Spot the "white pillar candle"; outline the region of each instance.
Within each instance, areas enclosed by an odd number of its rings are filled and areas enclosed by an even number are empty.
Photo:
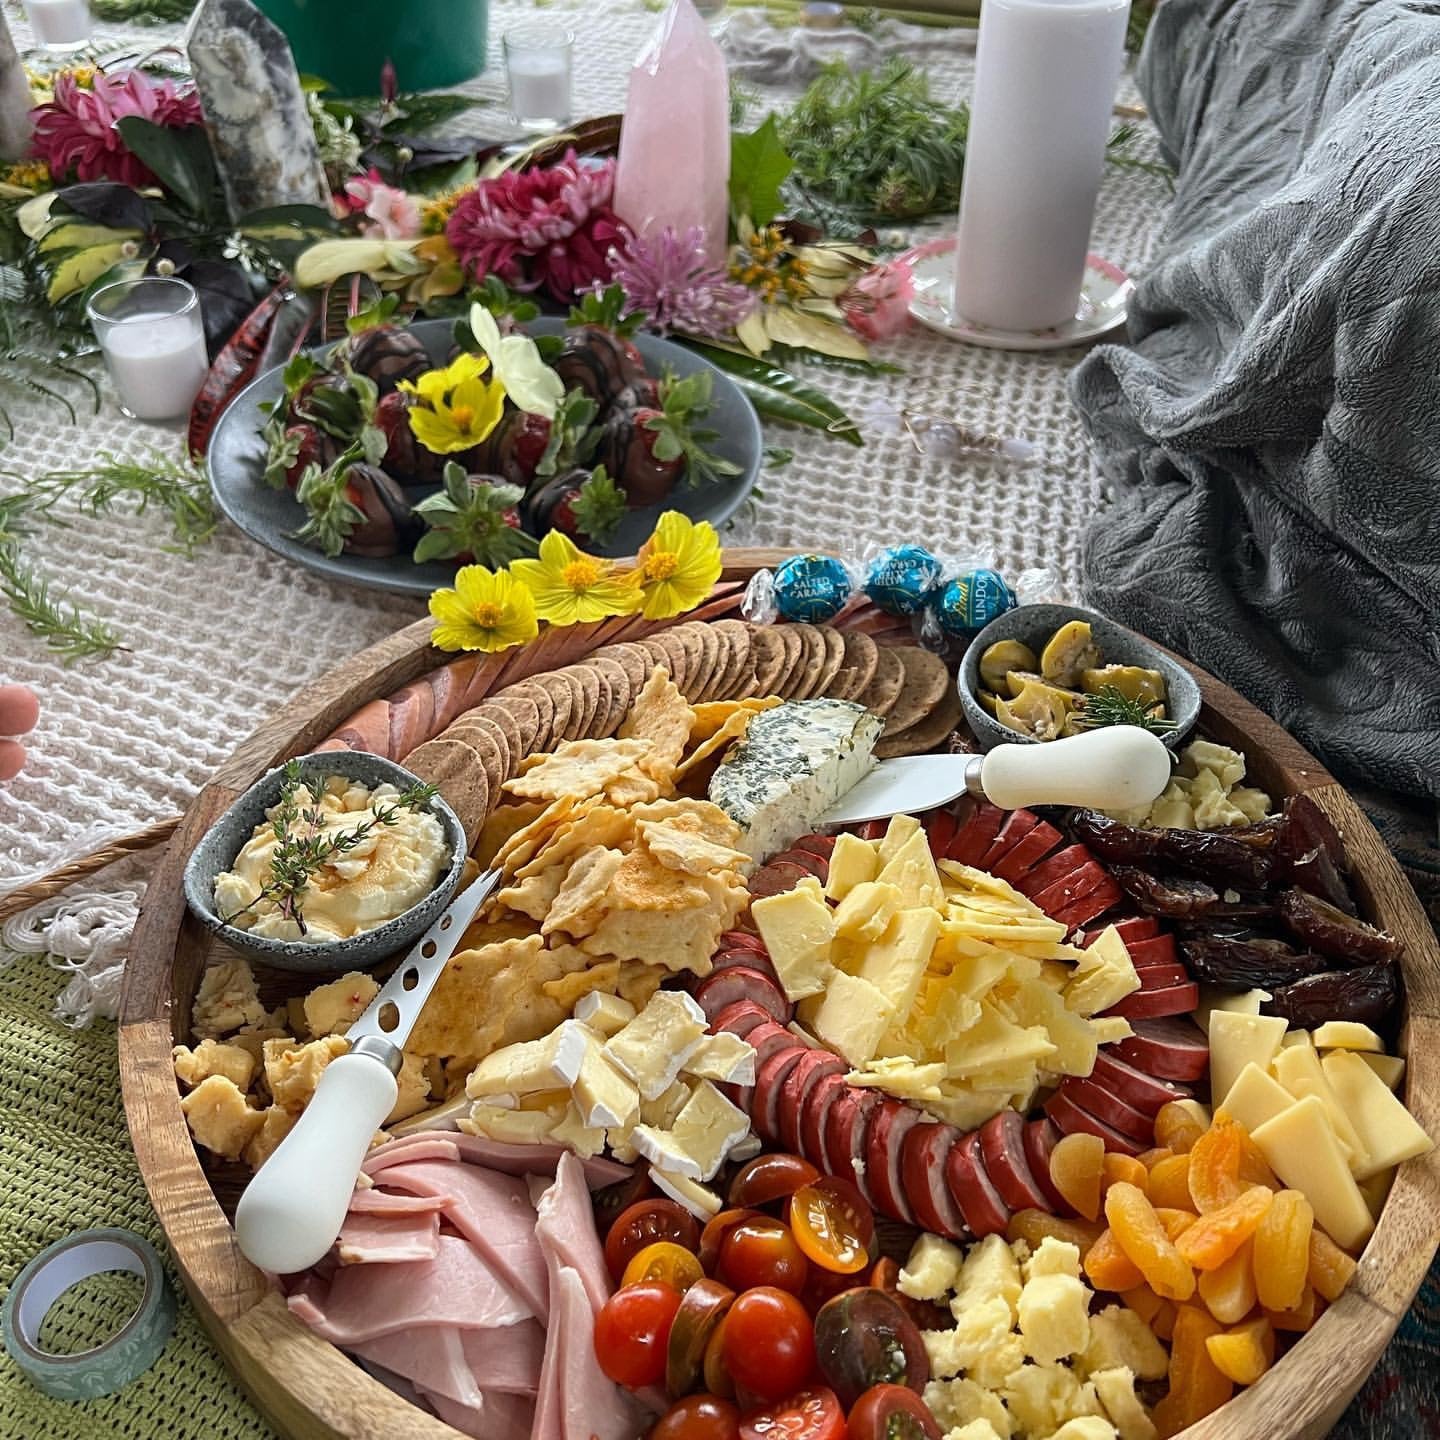
[[[173,420],[186,414],[206,375],[208,366],[203,331],[192,316],[155,312],[130,317],[110,330],[103,342],[108,365],[123,407],[137,419],[154,421]]]
[[[87,0],[23,0],[23,6],[37,40],[43,45],[58,49],[78,48],[88,43],[91,35],[92,23]]]
[[[566,120],[570,113],[571,78],[568,57],[562,54],[535,53],[512,56],[508,63],[511,104],[512,111],[521,124],[536,121],[560,123]]]
[[[1075,318],[1127,27],[1129,0],[985,0],[979,29],[975,86],[966,151],[956,255],[954,309],[967,320],[997,329],[1014,331],[1046,329]]]

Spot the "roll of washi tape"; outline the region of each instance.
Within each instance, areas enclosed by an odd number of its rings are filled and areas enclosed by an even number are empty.
[[[48,1247],[30,1261],[20,1273],[0,1309],[0,1323],[7,1352],[37,1388],[57,1399],[80,1401],[115,1393],[150,1368],[160,1355],[175,1325],[176,1306],[156,1250],[140,1236],[120,1228],[80,1231]],[[95,1275],[116,1271],[136,1274],[144,1286],[139,1306],[117,1333],[88,1350],[59,1355],[40,1348],[39,1337],[44,1320],[61,1295],[76,1284]]]

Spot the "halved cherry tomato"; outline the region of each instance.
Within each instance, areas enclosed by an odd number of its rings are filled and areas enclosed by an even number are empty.
[[[873,1213],[857,1189],[841,1179],[827,1177],[797,1190],[790,1197],[787,1216],[797,1244],[807,1257],[818,1265],[841,1274],[855,1274],[869,1265],[868,1244],[875,1230]]]
[[[810,1267],[790,1230],[779,1222],[768,1217],[758,1217],[737,1225],[727,1233],[721,1246],[716,1272],[719,1277],[739,1292],[761,1286],[770,1286],[795,1294],[803,1289]]]
[[[701,1235],[698,1252],[701,1263],[707,1274],[714,1273],[724,1241],[730,1230],[741,1224],[754,1219],[768,1219],[760,1211],[746,1208],[728,1208],[722,1210],[707,1221]]]
[[[819,1169],[798,1155],[778,1153],[758,1156],[742,1166],[731,1182],[728,1198],[730,1205],[736,1207],[758,1207],[787,1197],[803,1186],[811,1184],[820,1178]]]
[[[696,1220],[684,1207],[668,1199],[656,1198],[637,1202],[621,1212],[609,1229],[605,1243],[605,1257],[612,1279],[618,1284],[631,1257],[647,1246],[658,1241],[671,1241],[689,1250],[696,1250],[699,1240],[699,1228]]]
[[[773,1287],[759,1287],[737,1296],[725,1320],[723,1360],[737,1387],[742,1387],[767,1400],[775,1400],[794,1392],[809,1378],[816,1358],[811,1319],[795,1296]]]
[[[724,1363],[724,1337],[726,1316],[722,1316],[719,1323],[715,1328],[706,1347],[703,1364],[703,1378],[704,1388],[713,1394],[725,1398],[733,1398],[735,1394],[735,1384]]]
[[[700,1262],[693,1252],[671,1241],[658,1241],[635,1253],[626,1265],[621,1282],[622,1287],[651,1281],[666,1284],[682,1294],[704,1275]]]
[[[900,1292],[898,1288],[899,1266],[896,1261],[888,1257],[882,1257],[872,1268],[868,1277],[869,1286],[881,1290],[897,1302],[920,1330],[950,1329],[954,1323],[954,1318],[948,1308],[932,1302],[917,1300]]]
[[[848,1418],[849,1440],[942,1440],[942,1432],[931,1411],[914,1391],[900,1385],[882,1384],[867,1390],[854,1405]]]
[[[819,1310],[814,1322],[814,1345],[819,1372],[844,1404],[854,1404],[867,1389],[880,1384],[903,1384],[919,1393],[930,1378],[929,1358],[919,1331],[897,1302],[876,1288],[856,1288],[834,1299]]]
[[[740,1440],[845,1440],[847,1429],[844,1413],[834,1392],[821,1387],[795,1393],[782,1402],[749,1415],[740,1426]]]
[[[670,1332],[665,1373],[666,1387],[672,1398],[679,1398],[696,1389],[702,1377],[702,1371],[709,1345],[734,1299],[734,1292],[716,1280],[703,1277],[690,1286],[684,1294]]]
[[[668,1341],[681,1298],[674,1290],[664,1284],[642,1284],[619,1290],[607,1301],[596,1316],[594,1334],[596,1356],[602,1370],[615,1383],[635,1387],[658,1383],[665,1374]]]
[[[864,1282],[864,1276],[846,1275],[811,1264],[804,1289],[800,1293],[800,1299],[812,1316],[828,1301]],[[953,1325],[953,1318],[949,1323]]]
[[[669,1409],[649,1432],[649,1440],[738,1440],[740,1433],[739,1410],[730,1400],[702,1394],[683,1399]]]

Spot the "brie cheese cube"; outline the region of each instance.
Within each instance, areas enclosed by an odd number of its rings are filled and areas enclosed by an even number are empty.
[[[521,1144],[536,1144],[549,1139],[554,1125],[562,1118],[563,1112],[556,1110],[516,1110],[502,1109],[477,1102],[472,1108],[468,1120],[457,1121],[458,1128],[472,1134],[483,1135],[496,1140]]]
[[[719,1212],[722,1206],[722,1200],[715,1192],[687,1177],[652,1167],[650,1175],[657,1188],[695,1215],[703,1224]]]
[[[636,1017],[636,1008],[622,997],[596,990],[588,992],[577,1001],[574,1010],[574,1018],[588,1026],[603,1038],[609,1038]]]
[[[655,1099],[644,1101],[640,1107],[640,1121],[658,1130],[669,1130],[691,1097],[692,1087],[681,1078]]]
[[[754,716],[744,737],[731,748],[711,779],[707,797],[741,826],[741,846],[757,861],[777,852],[813,828],[820,816],[874,766],[873,749],[884,721],[853,702],[829,699],[790,701]]]
[[[573,1086],[588,1053],[602,1038],[580,1022],[570,1019],[562,1022],[557,1028],[558,1040],[551,1069],[565,1086]]]
[[[753,1085],[755,1080],[756,1058],[754,1047],[739,1036],[726,1032],[705,1037],[685,1064],[685,1072],[698,1078],[742,1085]]]
[[[482,1059],[471,1071],[466,1080],[466,1093],[473,1099],[506,1092],[518,1095],[565,1086],[570,1083],[556,1066],[559,1052],[566,1035],[561,1025],[541,1039],[504,1046]]]
[[[733,1104],[709,1081],[702,1081],[696,1088],[674,1122],[672,1133],[685,1152],[699,1167],[698,1180],[707,1181],[715,1175],[733,1147],[750,1133],[749,1116]]]
[[[640,1096],[637,1088],[610,1060],[597,1039],[592,1039],[587,1047],[572,1088],[572,1097],[586,1127],[627,1127],[636,1120],[640,1107]]]
[[[691,996],[680,991],[657,990],[639,1014],[605,1042],[604,1051],[607,1057],[636,1084],[643,1099],[655,1099],[668,1089],[699,1045],[707,1030],[707,1021],[704,1012]]]
[[[830,957],[835,928],[833,913],[818,891],[818,884],[814,887],[802,885],[788,892],[756,899],[751,906],[751,914],[787,997],[791,1002],[822,992],[835,970]]]
[[[866,980],[836,970],[824,992],[802,1001],[798,1011],[799,1017],[822,1041],[854,1066],[862,1065],[873,1057],[894,1016],[894,1011],[887,998]]]
[[[874,880],[879,868],[879,862],[875,847],[869,842],[847,832],[838,836],[830,857],[826,889],[827,898],[837,901],[843,900],[857,885]]]
[[[669,1173],[697,1180],[701,1179],[701,1168],[698,1160],[689,1155],[672,1132],[642,1123],[636,1125],[631,1132],[630,1142],[634,1149],[655,1167]]]
[[[757,1156],[763,1151],[764,1145],[759,1137],[751,1133],[735,1145],[731,1150],[728,1159],[732,1163],[741,1164]]]

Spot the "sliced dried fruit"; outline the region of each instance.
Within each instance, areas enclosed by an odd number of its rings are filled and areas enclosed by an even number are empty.
[[[1008,1241],[1024,1240],[1032,1249],[1037,1249],[1044,1239],[1048,1237],[1076,1245],[1084,1259],[1101,1235],[1104,1228],[1097,1222],[1052,1215],[1039,1209],[1023,1209],[1011,1215],[1005,1233]]]
[[[1104,1143],[1098,1136],[1078,1132],[1061,1137],[1050,1154],[1050,1177],[1056,1189],[1071,1208],[1088,1220],[1095,1221],[1100,1213],[1102,1176],[1107,1158]]]
[[[1133,1185],[1121,1181],[1110,1188],[1105,1197],[1105,1213],[1115,1239],[1125,1254],[1138,1268],[1152,1288],[1162,1297],[1178,1301],[1187,1300],[1195,1291],[1195,1276],[1190,1266],[1179,1253],[1144,1192]]]
[[[1246,1239],[1230,1257],[1215,1269],[1201,1272],[1198,1282],[1198,1291],[1201,1299],[1216,1319],[1227,1326],[1237,1324],[1249,1314],[1256,1304],[1257,1292],[1253,1269],[1253,1242]]]
[[[1169,1148],[1177,1154],[1189,1152],[1206,1130],[1191,1107],[1178,1102],[1170,1102],[1163,1106],[1155,1117],[1154,1128],[1156,1143]]]
[[[1324,1307],[1324,1302],[1320,1300],[1313,1288],[1307,1284],[1297,1305],[1288,1310],[1280,1311],[1265,1309],[1264,1313],[1275,1329],[1301,1333],[1309,1330]]]
[[[1242,1190],[1239,1174],[1244,1129],[1221,1114],[1192,1147],[1189,1180],[1190,1194],[1195,1208],[1202,1214],[1219,1209],[1238,1197]]]
[[[1132,1184],[1143,1192],[1147,1191],[1149,1172],[1139,1158],[1117,1153],[1106,1153],[1103,1158],[1102,1190],[1107,1190],[1111,1185],[1121,1182]]]
[[[1357,1268],[1357,1262],[1334,1242],[1323,1230],[1316,1226],[1311,1230],[1309,1256],[1308,1281],[1315,1291],[1327,1301],[1333,1303],[1344,1292]]]
[[[1233,1382],[1219,1370],[1209,1355],[1208,1339],[1221,1333],[1220,1324],[1201,1307],[1181,1304],[1177,1311],[1172,1342],[1169,1372],[1169,1391],[1154,1409],[1153,1418],[1161,1437],[1173,1436],[1226,1403],[1233,1393]]]
[[[1180,1209],[1191,1208],[1193,1204],[1189,1187],[1189,1177],[1191,1158],[1189,1153],[1171,1154],[1160,1161],[1150,1170],[1146,1188],[1148,1195],[1154,1205]]]
[[[1233,1256],[1243,1243],[1252,1236],[1263,1222],[1272,1205],[1275,1193],[1263,1186],[1256,1186],[1243,1193],[1230,1203],[1204,1215],[1188,1228],[1177,1243],[1177,1250],[1189,1264],[1203,1271],[1215,1270]]]
[[[1198,1217],[1188,1208],[1156,1207],[1156,1214],[1168,1238],[1174,1243],[1193,1226],[1197,1223]]]
[[[1168,1303],[1164,1301],[1151,1290],[1148,1285],[1142,1285],[1122,1293],[1121,1298],[1125,1304],[1149,1324],[1162,1306]]]
[[[1314,1227],[1314,1213],[1310,1202],[1297,1190],[1281,1190],[1272,1200],[1254,1234],[1253,1261],[1259,1302],[1265,1310],[1287,1311],[1300,1305],[1308,1283],[1311,1235]]]
[[[1221,1334],[1209,1336],[1206,1341],[1206,1348],[1212,1362],[1222,1375],[1239,1385],[1252,1385],[1273,1365],[1275,1349],[1274,1331],[1269,1321],[1262,1316]]]
[[[1111,1231],[1107,1228],[1095,1241],[1084,1256],[1083,1267],[1093,1286],[1098,1290],[1121,1292],[1132,1290],[1144,1282],[1145,1278],[1141,1270],[1126,1254]]]

